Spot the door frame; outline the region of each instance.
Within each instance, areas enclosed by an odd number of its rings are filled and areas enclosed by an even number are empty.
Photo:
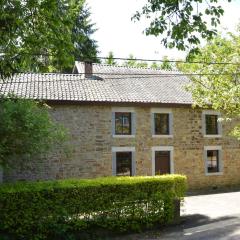
[[[169,151],[170,153],[170,174],[173,174],[174,172],[174,166],[173,155],[174,147],[172,146],[155,146],[153,147],[152,148],[152,176],[155,176],[155,152],[158,151]]]

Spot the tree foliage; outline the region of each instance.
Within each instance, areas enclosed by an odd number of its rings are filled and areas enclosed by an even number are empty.
[[[85,0],[76,1],[64,0],[57,1],[45,0],[32,0],[28,1],[12,0],[4,0],[0,2],[0,71],[1,77],[5,77],[17,72],[28,71],[60,71],[72,67],[75,57],[81,58],[96,54],[96,45],[94,41],[90,39],[90,35],[94,32],[93,25],[88,22],[89,12],[85,7]]]
[[[240,32],[237,34],[230,33],[225,37],[218,36],[204,47],[201,49],[199,54],[190,57],[191,61],[202,62],[197,64],[178,64],[178,67],[183,71],[188,73],[201,74],[199,75],[195,75],[191,77],[192,81],[188,89],[191,91],[196,104],[201,107],[208,108],[210,105],[213,109],[221,111],[224,115],[223,120],[229,120],[240,117],[240,40]],[[236,126],[232,133],[240,139],[240,126]],[[208,63],[220,63],[220,62],[224,64],[205,64]]]
[[[123,66],[133,67],[142,68],[147,68],[149,67],[155,69],[169,70],[173,70],[173,67],[169,60],[167,56],[164,56],[162,63],[152,62],[152,64],[148,64],[148,62],[140,61],[137,60],[133,55],[134,54],[130,54],[128,60],[123,63]]]
[[[53,122],[50,117],[48,112],[48,108],[44,105],[31,100],[18,99],[13,97],[9,98],[1,97],[0,102],[0,167],[6,167],[11,168],[21,166],[23,166],[25,162],[35,155],[44,154],[59,144],[62,144],[66,138],[66,132],[63,127]]]
[[[131,67],[136,67],[137,61],[133,54],[129,54],[128,60],[123,63],[124,66]]]
[[[197,52],[197,46],[200,42],[201,38],[208,40],[211,40],[217,33],[216,29],[220,22],[220,17],[224,14],[224,10],[219,4],[221,0],[211,0],[207,1],[197,0],[148,0],[141,10],[136,12],[132,19],[139,21],[144,16],[151,21],[149,25],[144,31],[148,35],[161,36],[163,45],[168,48],[173,48],[175,47],[180,50],[185,50],[191,48],[191,52]],[[230,2],[232,0],[224,0]]]
[[[146,68],[148,67],[148,63],[143,61],[139,61],[135,58],[133,54],[130,54],[128,58],[128,60],[123,63],[123,66],[132,67],[142,68]]]
[[[166,70],[173,70],[173,68],[170,61],[169,61],[167,56],[164,56],[162,64],[160,66],[161,69]]]
[[[112,51],[110,51],[106,60],[105,61],[106,64],[112,65],[116,65],[117,64],[115,60],[114,59],[114,55]]]
[[[91,38],[91,35],[96,31],[95,26],[95,24],[92,24],[89,19],[90,17],[90,10],[85,5],[85,0],[84,1],[82,0],[81,3],[72,31],[72,42],[74,46],[73,54],[76,61],[77,60],[89,60],[97,62],[99,61],[96,57],[98,52],[97,49],[98,48],[97,44],[95,40]],[[71,71],[72,69],[72,65],[71,65]]]

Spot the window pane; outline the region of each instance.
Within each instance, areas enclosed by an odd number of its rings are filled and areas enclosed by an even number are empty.
[[[115,115],[115,134],[118,135],[131,135],[131,113],[129,112],[126,113],[122,112],[116,112]]]
[[[155,130],[155,134],[158,135],[168,135],[169,133],[169,115],[167,112],[166,114],[160,113],[155,113],[154,116]]]
[[[216,115],[205,115],[206,123],[206,134],[210,134],[208,135],[214,134],[218,134],[218,121],[217,123],[218,116]]]
[[[207,150],[207,162],[208,172],[211,173],[215,172],[219,172],[219,151],[217,150]]]
[[[116,176],[132,176],[132,152],[117,152],[116,155]]]

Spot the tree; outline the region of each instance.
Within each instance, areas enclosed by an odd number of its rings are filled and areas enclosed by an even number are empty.
[[[124,61],[126,62],[122,65],[126,66],[131,67],[136,67],[137,61],[135,57],[134,58],[133,54],[130,54],[127,61]]]
[[[195,104],[203,108],[208,108],[210,107],[223,113],[223,120],[229,120],[239,118],[240,114],[240,63],[240,31],[235,35],[230,33],[225,37],[218,36],[200,50],[199,54],[190,56],[191,61],[202,62],[198,64],[178,64],[178,68],[179,68],[186,73],[189,73],[200,74],[191,76],[192,83],[187,87],[192,93]],[[240,139],[240,125],[236,125],[231,133]],[[223,64],[213,64],[221,62]],[[214,63],[212,64],[206,64],[208,63]]]
[[[136,60],[136,58],[132,55],[134,54],[130,54],[128,58],[128,60],[123,63],[123,66],[132,67],[146,68],[148,67],[148,63],[146,62],[141,62],[140,60],[140,62]]]
[[[48,112],[48,108],[43,104],[31,100],[19,99],[11,95],[11,98],[1,97],[0,102],[0,168],[12,168],[25,165],[32,157],[41,154],[45,154],[52,149],[52,148],[63,144],[66,138],[67,134],[65,129],[51,120]]]
[[[136,67],[143,68],[148,68],[148,63],[146,62],[137,62],[136,65]]]
[[[93,25],[88,22],[89,13],[88,9],[84,8],[85,0],[76,1],[64,0],[57,1],[45,0],[36,1],[4,0],[0,2],[0,72],[2,79],[13,74],[13,73],[25,71],[60,71],[72,67],[74,61],[74,57],[89,57],[88,53],[96,55],[96,46],[94,41],[89,37],[94,30],[92,30]]]
[[[98,52],[97,48],[98,48],[96,41],[91,38],[91,35],[97,30],[94,28],[95,24],[92,24],[89,19],[90,17],[90,13],[89,9],[85,5],[85,0],[82,0],[81,3],[72,31],[72,42],[74,46],[73,54],[76,61],[77,60],[90,60],[96,62],[100,61],[96,58]],[[71,65],[70,71],[72,71],[72,66],[74,65]]]
[[[169,61],[167,56],[164,56],[162,64],[160,66],[161,69],[166,70],[173,70],[172,66],[170,62],[171,61]]]
[[[152,62],[152,63],[150,67],[154,69],[160,69],[161,65],[157,64],[156,62]]]
[[[212,0],[208,1],[196,0],[150,0],[142,7],[141,11],[137,11],[132,19],[138,21],[144,16],[148,19],[150,19],[150,24],[145,30],[146,35],[162,36],[161,42],[168,48],[173,48],[175,47],[180,50],[191,49],[192,52],[197,52],[197,46],[200,42],[200,38],[211,40],[217,33],[216,29],[220,22],[220,18],[224,13],[223,7],[216,5],[221,0]],[[232,0],[224,0],[230,2]]]
[[[105,61],[106,64],[112,65],[116,65],[117,64],[115,60],[114,61],[114,56],[112,51],[110,51],[106,60]]]

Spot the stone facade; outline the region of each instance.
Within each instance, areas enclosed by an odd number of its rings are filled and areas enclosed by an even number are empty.
[[[173,151],[174,173],[184,174],[187,176],[189,187],[192,189],[226,185],[234,185],[240,183],[240,146],[239,141],[227,135],[230,127],[223,124],[223,130],[222,137],[214,138],[207,138],[203,136],[202,129],[202,111],[185,107],[177,107],[171,108],[173,115],[173,137],[169,138],[152,137],[151,126],[151,107],[142,105],[140,106],[130,106],[134,108],[136,119],[136,132],[135,137],[129,138],[120,138],[112,136],[112,105],[95,106],[91,105],[60,105],[52,106],[51,113],[55,120],[63,124],[70,132],[70,142],[71,150],[68,157],[64,157],[57,151],[53,154],[44,160],[40,167],[36,167],[37,160],[33,161],[32,166],[27,170],[21,170],[8,172],[4,172],[4,181],[29,179],[33,180],[40,179],[83,178],[88,178],[112,175],[112,147],[135,147],[136,175],[152,175],[152,147],[159,146],[173,146]],[[223,173],[219,175],[206,176],[205,171],[204,146],[222,146],[222,152]]]

